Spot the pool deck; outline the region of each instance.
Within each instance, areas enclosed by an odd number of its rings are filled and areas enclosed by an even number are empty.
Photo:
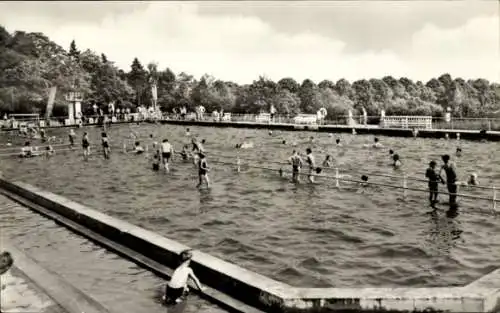
[[[39,313],[112,313],[96,301],[64,280],[58,275],[42,267],[34,260],[19,250],[2,237],[1,246],[2,250],[10,252],[14,260],[14,265],[6,274],[2,275],[2,285],[6,285],[4,290],[2,290],[2,312]]]
[[[195,251],[192,266],[201,281],[210,287],[201,295],[216,302],[227,306],[238,312],[410,312],[500,312],[500,268],[468,285],[461,287],[423,288],[298,288],[269,278],[199,251]],[[171,268],[176,264],[177,256],[186,246],[134,225],[107,215],[63,197],[20,182],[11,182],[0,178],[0,191],[15,200],[46,216],[56,219],[62,224],[145,267],[158,272],[162,271],[161,266]]]
[[[238,122],[218,122],[206,120],[185,120],[165,119],[157,121],[158,123],[191,126],[198,126],[232,128],[246,128],[293,131],[313,131],[333,133],[351,133],[354,128],[358,134],[368,134],[401,137],[413,137],[412,129],[394,128],[385,128],[378,125],[366,125],[360,124],[352,125],[333,125],[329,124],[319,125],[306,125],[279,123],[263,123],[246,121]],[[456,139],[458,134],[460,134],[460,139],[473,140],[500,141],[500,131],[489,131],[485,134],[480,134],[479,130],[441,129],[419,129],[418,137],[423,138],[444,138],[447,133],[451,139]],[[75,125],[63,125],[59,126],[48,126],[44,128],[58,128],[75,127]],[[118,121],[111,125],[138,123],[127,121]],[[96,127],[97,123],[83,126],[84,127]],[[15,129],[3,128],[2,131],[11,131]],[[155,123],[153,122],[148,122],[144,121],[144,123]]]

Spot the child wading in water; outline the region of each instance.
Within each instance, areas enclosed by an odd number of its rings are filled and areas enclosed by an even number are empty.
[[[110,155],[110,150],[108,137],[106,132],[102,132],[102,144],[104,156],[105,159],[109,159]]]
[[[188,280],[192,279],[200,291],[203,291],[204,289],[198,279],[195,275],[193,271],[189,266],[193,255],[191,250],[186,250],[181,252],[180,257],[180,261],[181,263],[176,269],[172,275],[171,279],[166,287],[165,294],[163,298],[166,304],[173,304],[182,302],[189,290],[188,287]]]
[[[429,198],[430,206],[434,208],[435,208],[436,203],[438,203],[437,196],[438,198],[438,186],[439,182],[444,183],[444,181],[440,175],[440,174],[436,172],[436,167],[437,163],[434,161],[429,162],[429,167],[426,172],[426,178],[430,179],[429,180],[428,182],[429,190]]]

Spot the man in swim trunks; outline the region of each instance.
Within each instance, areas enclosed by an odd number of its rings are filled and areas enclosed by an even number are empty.
[[[69,134],[70,147],[73,148],[76,135],[73,129],[70,129]]]
[[[315,165],[315,161],[311,148],[307,148],[306,151],[306,162],[308,163],[309,167],[309,174],[308,178],[310,183],[313,183],[314,181],[314,177]]]
[[[293,150],[292,156],[289,158],[289,162],[292,164],[292,181],[298,183],[300,179],[300,170],[303,164],[302,158],[301,158],[296,150]]]
[[[162,142],[160,149],[161,149],[161,155],[163,162],[164,168],[166,172],[169,172],[169,160],[172,156],[173,152],[173,148],[171,144],[168,141],[168,139],[164,139]]]
[[[206,181],[207,187],[208,189],[210,186],[210,182],[208,176],[208,172],[209,170],[207,162],[204,153],[199,152],[199,157],[198,165],[199,175],[199,182],[197,186],[198,189],[202,184],[204,179]]]
[[[88,134],[86,131],[83,135],[82,140],[82,146],[83,150],[84,160],[88,160],[88,159],[90,152],[90,143],[88,138]]]
[[[188,291],[188,280],[192,279],[200,291],[204,290],[199,280],[196,276],[193,271],[189,266],[193,256],[191,250],[185,250],[180,253],[180,264],[173,273],[171,278],[166,287],[164,298],[165,302],[170,305],[182,302],[182,298]]]

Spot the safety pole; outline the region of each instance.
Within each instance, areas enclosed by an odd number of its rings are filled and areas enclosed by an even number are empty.
[[[338,188],[340,187],[339,182],[339,170],[337,167],[335,170],[336,186]]]

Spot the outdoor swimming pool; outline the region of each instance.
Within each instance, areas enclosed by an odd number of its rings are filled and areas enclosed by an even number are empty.
[[[312,146],[319,164],[328,152],[343,174],[349,174],[357,181],[363,172],[370,176],[370,181],[402,186],[402,178],[377,178],[372,173],[387,174],[403,177],[402,171],[394,171],[390,165],[388,150],[393,148],[401,157],[406,175],[423,178],[429,161],[447,152],[457,161],[459,178],[463,181],[470,172],[477,172],[482,185],[500,184],[500,149],[497,143],[459,142],[464,154],[458,160],[454,156],[457,141],[379,137],[385,148],[377,150],[363,147],[373,141],[373,136],[355,136],[342,134],[343,147],[334,146],[336,135],[329,137],[326,133],[276,131],[270,136],[266,130],[191,127],[191,133],[207,140],[205,145],[213,187],[209,190],[196,190],[197,172],[192,163],[183,163],[177,156],[168,175],[151,171],[151,162],[146,157],[122,153],[121,145],[132,129],[145,139],[152,133],[159,139],[168,138],[177,150],[190,140],[184,135],[186,127],[144,124],[113,126],[109,132],[113,147],[111,160],[104,160],[100,154],[94,154],[87,163],[82,161],[81,150],[57,154],[53,158],[11,159],[2,158],[1,170],[7,178],[26,182],[69,198],[247,268],[293,285],[308,286],[436,286],[465,284],[498,267],[500,260],[500,220],[489,213],[492,202],[459,198],[462,213],[453,220],[440,211],[437,215],[429,214],[427,194],[408,190],[405,202],[402,190],[383,187],[368,187],[362,192],[359,186],[341,182],[341,189],[336,188],[334,179],[317,177],[317,185],[293,184],[279,177],[277,172],[245,167],[245,158],[258,159],[251,164],[278,169],[273,162],[286,160],[294,148],[303,151]],[[236,163],[236,144],[244,139],[254,142],[254,149],[241,150],[242,173],[236,173],[235,165],[214,163],[224,155],[227,163]],[[96,128],[77,129],[79,139],[83,131],[88,131],[92,142],[98,143],[101,130]],[[492,198],[491,190],[470,190],[463,188],[461,192]],[[68,129],[50,130],[49,134],[66,138]],[[426,188],[426,183],[408,181],[408,187]],[[282,141],[297,142],[297,146],[283,145]],[[308,143],[309,136],[317,138],[313,144]],[[334,171],[323,171],[328,175],[334,175]]]

